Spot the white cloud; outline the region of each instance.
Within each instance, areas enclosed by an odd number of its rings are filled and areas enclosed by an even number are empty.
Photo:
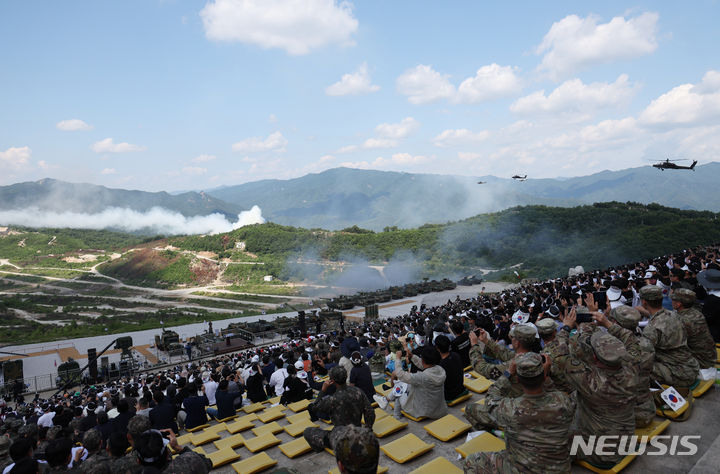
[[[633,18],[616,17],[607,23],[599,24],[599,18],[591,15],[583,19],[575,15],[570,15],[554,23],[537,49],[538,54],[544,54],[539,70],[547,72],[553,79],[563,76],[589,65],[610,62],[616,60],[633,58],[654,52],[657,47],[657,23],[659,17],[657,13],[647,12]]]
[[[419,122],[411,117],[407,117],[398,123],[383,123],[376,126],[375,130],[378,136],[393,139],[400,139],[405,138],[408,136],[420,126]]]
[[[422,155],[412,155],[408,153],[397,153],[392,155],[390,161],[397,164],[418,164],[423,163],[429,161],[429,157]]]
[[[320,156],[319,163],[326,163],[335,160],[335,157],[332,155],[325,155],[321,157]]]
[[[371,161],[346,162],[340,163],[340,166],[345,167],[363,169],[370,169],[394,167],[422,164],[432,160],[432,158],[422,155],[412,155],[408,153],[395,153],[390,158],[378,157]]]
[[[27,146],[22,147],[9,147],[5,152],[0,151],[0,165],[12,168],[19,168],[22,166],[27,164],[33,151]]]
[[[337,151],[338,154],[342,154],[354,152],[358,150],[360,148],[356,145],[349,145],[339,148]]]
[[[453,98],[456,92],[454,87],[449,80],[449,75],[440,73],[436,71],[430,65],[419,65],[414,68],[408,70],[398,77],[396,84],[399,93],[408,97],[408,101],[413,104],[422,104],[444,99]]]
[[[332,96],[340,96],[365,94],[375,92],[379,90],[380,86],[372,84],[368,69],[367,64],[363,63],[353,74],[343,74],[341,80],[329,86],[325,90],[326,94]]]
[[[270,134],[267,138],[263,139],[260,137],[251,137],[243,140],[232,145],[232,150],[234,151],[247,153],[269,151],[285,151],[285,147],[288,143],[284,136],[278,131]]]
[[[509,66],[503,66],[493,63],[494,64],[484,66],[478,69],[475,76],[466,79],[460,84],[455,101],[465,103],[475,103],[512,95],[518,93],[522,88],[522,82],[515,72],[516,68]]]
[[[439,147],[450,147],[465,144],[474,144],[484,141],[489,137],[490,133],[486,130],[478,132],[473,132],[467,129],[447,129],[442,132],[433,139],[434,144]]]
[[[117,174],[117,173],[116,169],[112,168],[105,168],[99,173],[102,175],[110,175]]]
[[[276,115],[271,113],[268,118],[268,122],[271,123],[277,123],[278,121],[278,119]]]
[[[190,160],[193,162],[199,163],[211,161],[216,159],[216,155],[202,154]]]
[[[702,124],[706,121],[720,117],[720,72],[711,70],[706,73],[701,83],[696,85],[688,84],[679,85],[651,102],[648,106],[640,115],[639,119],[643,124],[652,125],[689,125]]]
[[[54,166],[53,166],[48,163],[44,160],[41,160],[37,162],[38,166],[38,167],[44,171],[50,170],[51,169],[56,167]]]
[[[369,138],[363,142],[362,148],[367,149],[387,148],[391,148],[395,147],[399,144],[396,140],[384,138]]]
[[[471,152],[458,152],[458,158],[463,161],[473,161],[482,157],[483,156],[481,153]]]
[[[564,82],[547,96],[544,90],[537,91],[515,101],[509,108],[513,112],[526,115],[568,113],[582,115],[587,117],[595,110],[607,107],[617,106],[628,103],[637,88],[629,82],[627,75],[623,74],[613,83],[599,82],[585,85],[580,79],[574,79]]]
[[[584,142],[601,143],[606,143],[610,141],[614,141],[631,139],[638,136],[641,131],[638,128],[636,119],[632,117],[615,120],[606,120],[594,125],[587,126],[581,129],[579,135]]]
[[[79,119],[70,119],[68,120],[62,120],[56,124],[56,128],[63,131],[85,131],[92,130],[94,127]]]
[[[358,21],[353,17],[351,4],[345,1],[324,0],[210,0],[200,12],[207,38],[214,41],[238,42],[257,45],[263,48],[275,48],[282,49],[292,55],[306,54],[312,49],[330,44],[353,45],[351,37],[358,29]]]
[[[206,168],[198,167],[183,167],[181,171],[184,174],[192,176],[198,176],[203,175],[207,173],[207,169]]]
[[[147,147],[126,143],[127,142],[114,143],[112,138],[107,138],[94,143],[91,147],[92,150],[98,153],[116,153],[135,152],[144,151]]]

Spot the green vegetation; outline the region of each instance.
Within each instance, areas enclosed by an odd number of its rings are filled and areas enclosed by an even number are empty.
[[[268,303],[275,303],[277,304],[289,302],[290,298],[282,298],[262,296],[253,294],[236,293],[209,292],[201,291],[191,293],[195,295],[234,300],[259,302]]]

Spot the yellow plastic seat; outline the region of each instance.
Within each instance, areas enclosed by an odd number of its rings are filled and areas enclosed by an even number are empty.
[[[716,343],[716,362],[719,363],[720,363],[720,345],[719,347]]]
[[[435,444],[426,443],[413,434],[411,433],[380,447],[383,452],[394,461],[402,464],[415,458],[433,449]]]
[[[428,418],[424,416],[416,417],[415,417],[403,410],[401,410],[402,414],[406,417],[412,420],[412,421],[419,422]]]
[[[244,445],[245,441],[244,437],[238,433],[238,434],[231,436],[218,440],[213,443],[218,450],[223,450],[221,449],[229,448],[233,449]]]
[[[191,439],[193,435],[192,433],[188,433],[177,437],[176,438],[178,445],[182,446],[186,444],[190,443]]]
[[[197,447],[193,448],[192,451],[202,455],[204,456],[208,455],[207,454],[201,445]]]
[[[471,370],[472,369],[472,365],[467,365],[469,366],[464,367],[463,372],[467,372]]]
[[[290,436],[295,437],[299,436],[299,435],[303,434],[304,430],[309,427],[319,427],[309,419],[304,419],[299,421],[295,423],[292,423],[283,427],[283,428]]]
[[[281,440],[275,437],[273,433],[267,433],[260,436],[254,438],[246,439],[244,444],[247,449],[254,453],[268,448],[277,445],[281,443]]]
[[[476,371],[474,370],[469,371],[471,372],[467,372],[474,378],[484,378],[484,376],[483,376]]]
[[[217,433],[211,432],[201,432],[193,434],[190,442],[195,446],[200,446],[216,440],[220,439],[220,437]]]
[[[647,427],[635,429],[635,434],[640,440],[643,436],[651,439],[665,431],[666,428],[671,424],[670,420],[660,420],[654,419]]]
[[[224,465],[238,460],[241,456],[235,452],[232,448],[228,447],[216,451],[205,456],[212,462],[213,468],[217,468]]]
[[[607,469],[603,469],[595,466],[585,461],[576,461],[578,465],[579,465],[589,470],[599,474],[616,474],[620,472],[629,465],[632,460],[637,456],[635,455],[628,455],[623,458],[620,462],[611,468]]]
[[[410,472],[410,474],[462,474],[463,470],[458,467],[444,457],[441,456]]]
[[[236,418],[239,415],[235,414],[228,417],[221,419],[214,418],[218,423],[222,423],[228,421],[230,421]]]
[[[288,415],[286,418],[287,422],[291,424],[299,422],[303,420],[310,420],[310,415],[308,411],[302,411],[298,413],[293,415]]]
[[[262,402],[261,403],[273,405],[280,403],[281,396],[277,396],[266,400]]]
[[[468,379],[464,379],[463,385],[467,389],[473,392],[478,393],[483,393],[487,391],[493,382],[485,377],[480,376],[479,378]]]
[[[687,399],[684,403],[676,412],[669,408],[667,410],[663,410],[660,408],[656,408],[656,415],[666,418],[675,419],[681,416],[686,412],[689,406]]]
[[[384,467],[378,466],[376,473],[377,474],[386,474],[389,469],[388,467]],[[340,474],[340,472],[338,468],[334,468],[330,470],[329,469],[328,474]]]
[[[226,424],[226,428],[229,433],[234,434],[241,432],[254,427],[254,423],[247,417],[251,416],[257,419],[256,415],[248,415],[248,416],[240,418],[234,422]]]
[[[427,424],[424,428],[430,435],[442,441],[446,442],[470,430],[471,429],[471,425],[462,421],[453,415],[449,414],[431,423]]]
[[[288,404],[288,408],[292,411],[296,413],[304,410],[308,407],[311,402],[311,400],[310,400],[304,399],[306,400],[300,400],[300,401]]]
[[[186,429],[186,431],[190,433],[194,433],[198,431],[203,430],[211,425],[207,424],[202,424],[189,429]]]
[[[268,454],[263,452],[241,461],[233,463],[232,466],[237,474],[253,474],[264,470],[276,465],[278,461],[271,458]]]
[[[373,431],[378,438],[382,438],[387,436],[407,427],[409,423],[398,420],[391,416],[387,416],[379,420],[376,420],[373,426]]]
[[[388,412],[384,410],[379,408],[375,408],[375,419],[376,421],[387,416],[389,416]]]
[[[470,399],[472,397],[472,393],[467,393],[463,395],[462,395],[451,401],[447,402],[447,406],[451,407],[459,404]]]
[[[280,445],[279,448],[287,457],[291,459],[307,453],[313,450],[303,436],[292,441]]]
[[[246,413],[250,414],[251,413],[257,412],[262,410],[266,408],[265,407],[262,402],[253,404],[242,407],[242,410]]]
[[[478,452],[495,452],[505,450],[505,442],[489,433],[485,432],[465,443],[455,448],[456,451],[464,458],[473,453]]]
[[[285,413],[283,411],[276,409],[269,409],[259,414],[257,419],[263,423],[268,423],[281,418],[285,417]]]
[[[385,390],[382,388],[382,384],[378,385],[377,384],[374,388],[377,394],[378,393],[379,395],[386,396],[388,392],[389,393],[392,388]]]
[[[694,398],[698,398],[707,392],[714,384],[715,380],[700,380],[697,386],[692,390],[692,394]]]
[[[204,432],[209,432],[218,433],[227,429],[227,425],[223,422],[224,423],[219,423],[211,426],[205,429]]]
[[[252,432],[257,436],[261,436],[268,433],[275,434],[279,433],[279,432],[283,431],[283,427],[275,421],[252,429]]]

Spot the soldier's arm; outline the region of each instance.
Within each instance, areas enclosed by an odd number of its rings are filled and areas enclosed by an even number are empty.
[[[506,347],[498,344],[493,340],[489,339],[485,345],[484,353],[491,357],[505,362],[514,359],[515,353]]]
[[[652,344],[655,347],[660,339],[660,334],[656,327],[650,322],[643,330],[643,336],[647,338]]]
[[[622,341],[625,346],[627,351],[632,355],[635,356],[639,354],[641,350],[638,338],[634,337],[632,331],[622,327],[617,324],[613,324],[608,327],[608,333],[612,335]]]
[[[510,380],[506,376],[501,376],[489,388],[485,399],[485,403],[488,407],[488,411],[492,412],[502,400],[508,396],[512,387]]]
[[[503,371],[502,364],[498,365],[487,362],[483,357],[482,346],[480,344],[472,346],[470,353],[471,364],[474,370],[485,377],[494,380],[501,376]]]

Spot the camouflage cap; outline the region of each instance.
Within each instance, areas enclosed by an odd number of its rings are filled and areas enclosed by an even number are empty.
[[[611,310],[610,317],[616,321],[620,326],[627,329],[634,330],[637,326],[642,317],[639,311],[635,308],[623,304]]]
[[[393,353],[397,351],[402,350],[402,344],[397,340],[393,340],[388,343],[389,350]]]
[[[537,333],[536,329],[532,326],[527,324],[522,324],[514,327],[510,332],[510,337],[518,340],[524,344],[532,344],[537,337]]]
[[[11,442],[10,438],[4,435],[0,435],[0,459],[5,457],[8,456],[9,452],[9,448],[11,444]]]
[[[536,325],[538,332],[541,336],[545,336],[553,334],[557,331],[557,325],[555,321],[551,318],[544,318],[537,321],[535,325]]]
[[[370,429],[349,425],[342,427],[343,431],[338,438],[335,444],[335,452],[336,460],[341,462],[347,471],[355,473],[376,473],[379,457],[379,443],[374,433]]]
[[[331,368],[329,372],[329,379],[335,382],[343,384],[347,381],[347,372],[345,368],[340,366],[336,366]]]
[[[18,433],[20,428],[24,426],[24,421],[18,418],[10,418],[5,420],[5,424],[7,428],[7,432],[11,432],[15,434],[17,434]]]
[[[91,452],[94,452],[100,449],[102,441],[102,436],[98,430],[93,428],[86,431],[82,439],[82,444],[84,448]]]
[[[662,290],[659,286],[655,285],[646,285],[640,289],[639,294],[640,298],[649,301],[658,301],[663,299],[663,294]]]
[[[695,303],[696,297],[696,293],[691,290],[683,288],[678,288],[672,291],[671,298],[673,300],[678,301],[686,307],[690,307]]]
[[[619,366],[623,359],[627,358],[627,353],[623,344],[620,340],[605,332],[601,331],[598,331],[592,334],[590,342],[596,357],[601,362],[610,366]]]
[[[37,437],[38,433],[38,424],[30,423],[32,424],[27,424],[19,428],[18,434],[23,437],[30,438]]]
[[[516,356],[515,359],[517,374],[522,377],[529,378],[540,375],[543,371],[542,358],[540,354],[532,352],[527,352]]]

